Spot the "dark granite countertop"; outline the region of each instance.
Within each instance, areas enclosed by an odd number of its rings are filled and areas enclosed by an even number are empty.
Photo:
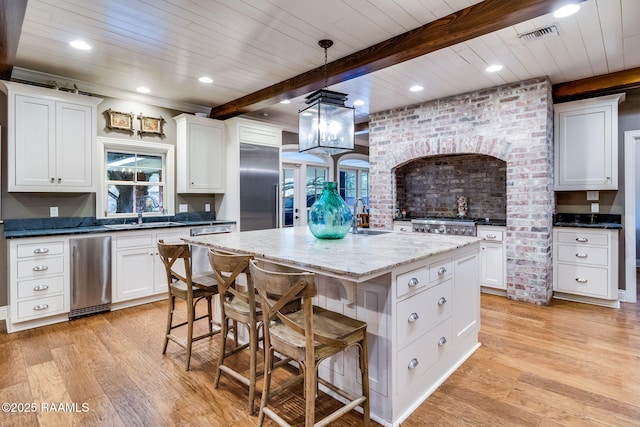
[[[504,219],[494,219],[490,218],[489,217],[488,222],[486,218],[471,218],[475,223],[476,225],[499,226],[506,226],[506,220]],[[409,218],[405,218],[407,219],[394,219],[394,222],[398,223],[401,222],[409,222],[413,219]]]
[[[613,229],[622,229],[622,219],[621,215],[609,214],[596,214],[598,213],[587,214],[557,213],[554,216],[553,226],[558,227],[569,227],[590,228]]]
[[[67,235],[127,231],[136,230],[136,228],[113,229],[107,226],[127,223],[132,224],[136,222],[136,218],[118,219],[97,219],[93,217],[59,217],[54,218],[16,219],[4,219],[4,238],[16,238],[61,235]],[[215,218],[214,213],[180,213],[173,216],[167,216],[144,218],[144,228],[138,229],[172,228],[212,225],[218,225],[235,224],[235,221],[220,220]]]

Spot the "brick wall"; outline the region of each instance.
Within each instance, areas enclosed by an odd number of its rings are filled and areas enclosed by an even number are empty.
[[[553,178],[553,125],[551,83],[545,78],[538,78],[373,114],[370,118],[370,205],[372,226],[391,228],[394,210],[397,204],[396,175],[398,168],[414,160],[447,154],[473,154],[489,156],[506,162],[506,218],[507,294],[509,298],[544,305],[549,303],[552,293],[552,214],[554,209]]]

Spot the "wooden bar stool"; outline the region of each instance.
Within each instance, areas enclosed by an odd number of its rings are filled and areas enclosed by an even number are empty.
[[[162,354],[165,354],[169,339],[187,350],[185,370],[190,370],[190,362],[193,342],[212,336],[220,332],[219,328],[213,329],[214,320],[212,314],[212,297],[218,293],[218,286],[213,273],[192,276],[191,259],[191,250],[189,245],[184,243],[166,243],[162,240],[158,240],[158,251],[165,268],[167,278],[169,302],[167,325]],[[176,298],[184,300],[187,306],[187,321],[173,325],[173,316]],[[206,318],[208,322],[208,332],[193,337],[194,322]],[[208,314],[196,317],[196,305],[202,300],[207,302]],[[183,339],[174,335],[172,330],[187,325],[187,338]],[[179,260],[184,261],[179,264]]]
[[[359,406],[363,409],[363,426],[370,426],[370,412],[368,358],[366,323],[323,308],[312,305],[312,299],[317,293],[314,274],[305,272],[289,273],[269,271],[258,266],[254,260],[250,260],[250,270],[256,291],[259,295],[264,319],[265,373],[262,397],[258,422],[258,427],[263,425],[265,416],[269,417],[281,426],[290,425],[269,406],[270,399],[290,387],[304,380],[305,412],[305,427],[326,425]],[[359,364],[361,373],[362,395],[354,397],[317,376],[318,365],[324,360],[352,346],[356,346],[359,351]],[[287,381],[278,388],[271,391],[272,361],[275,352],[287,356],[297,361],[302,369],[302,374]],[[315,404],[317,385],[322,384],[345,399],[347,403],[315,424]],[[291,301],[302,297],[302,310],[286,313],[281,310]]]

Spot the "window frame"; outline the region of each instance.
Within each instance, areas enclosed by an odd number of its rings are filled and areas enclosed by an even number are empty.
[[[96,197],[96,218],[100,219],[113,218],[135,218],[138,214],[135,212],[131,213],[107,214],[107,198],[108,186],[106,178],[106,151],[115,151],[134,152],[137,154],[142,154],[159,156],[163,156],[163,168],[164,184],[163,197],[165,201],[165,212],[144,212],[142,216],[147,217],[174,216],[175,212],[175,146],[171,144],[160,143],[156,142],[139,142],[131,140],[102,137],[97,137],[98,149],[97,158],[98,169]]]

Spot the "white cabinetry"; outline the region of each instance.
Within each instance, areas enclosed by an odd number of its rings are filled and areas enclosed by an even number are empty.
[[[176,187],[178,193],[225,193],[226,162],[225,157],[225,140],[224,123],[217,120],[184,114],[175,117],[177,137],[177,178]]]
[[[68,320],[66,315],[69,311],[70,297],[68,237],[46,237],[15,239],[9,239],[9,299],[10,311],[6,329],[10,332],[53,323]]]
[[[477,226],[477,235],[482,238],[480,254],[480,283],[484,291],[490,293],[492,289],[506,290],[506,285],[505,281],[506,273],[506,264],[504,244],[504,235],[506,231],[506,227],[496,226]]]
[[[160,238],[166,242],[180,242],[180,238],[188,236],[189,232],[186,227],[170,231],[166,230],[128,231],[114,234],[113,253],[113,275],[115,283],[113,290],[113,302],[118,303],[131,300],[156,296],[155,300],[164,298],[167,290],[166,276],[162,262],[159,257],[157,249],[157,242]]]
[[[619,307],[618,294],[618,276],[619,230],[584,228],[556,227],[554,231],[554,297],[615,307]]]
[[[554,105],[554,115],[555,179],[555,191],[596,190],[618,190],[618,104],[626,98],[624,94],[612,95]]]
[[[96,153],[96,107],[103,99],[3,81],[0,87],[7,95],[8,111],[8,162],[8,192],[95,192],[95,183],[93,179]]]

